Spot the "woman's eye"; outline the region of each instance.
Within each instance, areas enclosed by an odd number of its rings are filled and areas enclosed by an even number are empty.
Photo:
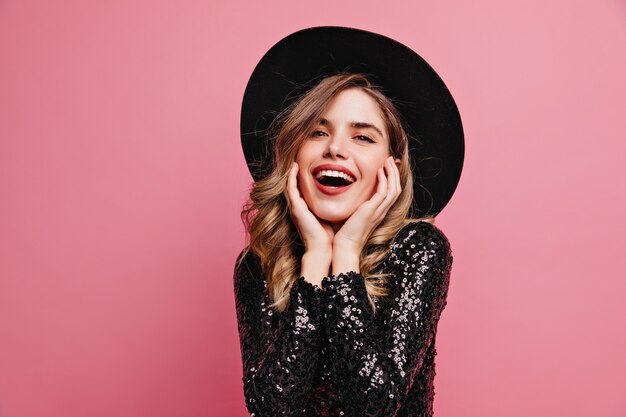
[[[319,136],[327,134],[323,131],[316,130],[311,133],[311,136]]]
[[[360,141],[364,141],[374,143],[374,140],[366,136],[362,135],[359,135],[355,137]]]

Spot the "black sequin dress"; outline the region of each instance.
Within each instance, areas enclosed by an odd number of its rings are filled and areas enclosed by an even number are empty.
[[[252,417],[296,416],[395,417],[432,416],[433,408],[435,365],[435,339],[438,321],[446,303],[452,259],[449,241],[438,228],[427,222],[407,224],[397,235],[381,268],[395,275],[389,279],[389,295],[376,303],[378,309],[374,315],[367,298],[363,277],[359,273],[351,272],[325,277],[320,288],[298,277],[291,288],[289,304],[283,313],[269,307],[270,301],[257,256],[249,252],[234,272],[235,298],[243,366],[243,383],[246,405]]]

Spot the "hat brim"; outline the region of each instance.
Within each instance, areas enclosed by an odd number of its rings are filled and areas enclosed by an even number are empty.
[[[322,26],[301,30],[285,37],[271,48],[261,59],[251,75],[244,94],[241,116],[241,142],[248,167],[255,181],[265,177],[272,168],[268,129],[277,114],[324,77],[340,73],[363,73],[395,103],[407,130],[414,182],[414,199],[413,216],[437,215],[450,200],[460,179],[464,156],[464,137],[460,115],[454,100],[445,84],[428,63],[415,52],[401,43],[382,35],[358,29],[333,26]]]

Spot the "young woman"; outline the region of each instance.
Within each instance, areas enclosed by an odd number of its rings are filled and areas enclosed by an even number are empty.
[[[413,180],[411,138],[405,129],[407,114],[369,78],[384,80],[385,69],[371,75],[319,66],[314,77],[301,68],[295,72],[313,84],[302,83],[305,91],[296,95],[282,111],[274,113],[259,138],[270,147],[257,146],[255,158],[247,158],[256,181],[242,215],[251,241],[236,262],[234,283],[243,366],[244,393],[251,416],[432,416],[436,324],[446,303],[452,258],[450,246],[444,234],[432,224],[435,217],[416,207],[413,189],[425,185]],[[283,68],[294,59],[293,50],[306,46],[307,56],[332,55],[332,61],[370,62],[362,56],[355,60],[353,44],[376,38],[387,52],[398,46],[397,42],[373,33],[346,28],[322,27],[294,33],[269,51],[255,71],[246,93],[249,97],[278,84],[267,81],[265,70],[276,73],[277,63]],[[430,190],[432,214],[445,205],[458,181],[458,176]],[[242,115],[242,139],[246,150],[245,134],[248,121],[257,127],[268,103],[245,104]],[[456,153],[463,141],[457,112],[447,113],[454,126],[449,144]],[[414,52],[403,46],[402,53],[427,66]],[[445,159],[450,167],[459,166],[459,157]],[[323,39],[343,42],[344,47],[334,48]],[[254,161],[271,162],[269,170]],[[255,76],[266,81],[255,85]]]

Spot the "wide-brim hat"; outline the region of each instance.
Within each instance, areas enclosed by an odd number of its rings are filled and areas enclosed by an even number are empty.
[[[426,61],[410,48],[383,35],[348,27],[322,26],[301,30],[287,36],[274,45],[261,59],[251,75],[244,94],[241,116],[241,142],[248,167],[255,182],[268,175],[272,169],[272,144],[268,129],[277,115],[295,100],[325,77],[340,73],[363,73],[394,103],[401,116],[409,138],[409,145],[414,184],[413,216],[437,215],[450,200],[460,179],[464,156],[464,137],[460,115],[452,95],[442,80]]]

